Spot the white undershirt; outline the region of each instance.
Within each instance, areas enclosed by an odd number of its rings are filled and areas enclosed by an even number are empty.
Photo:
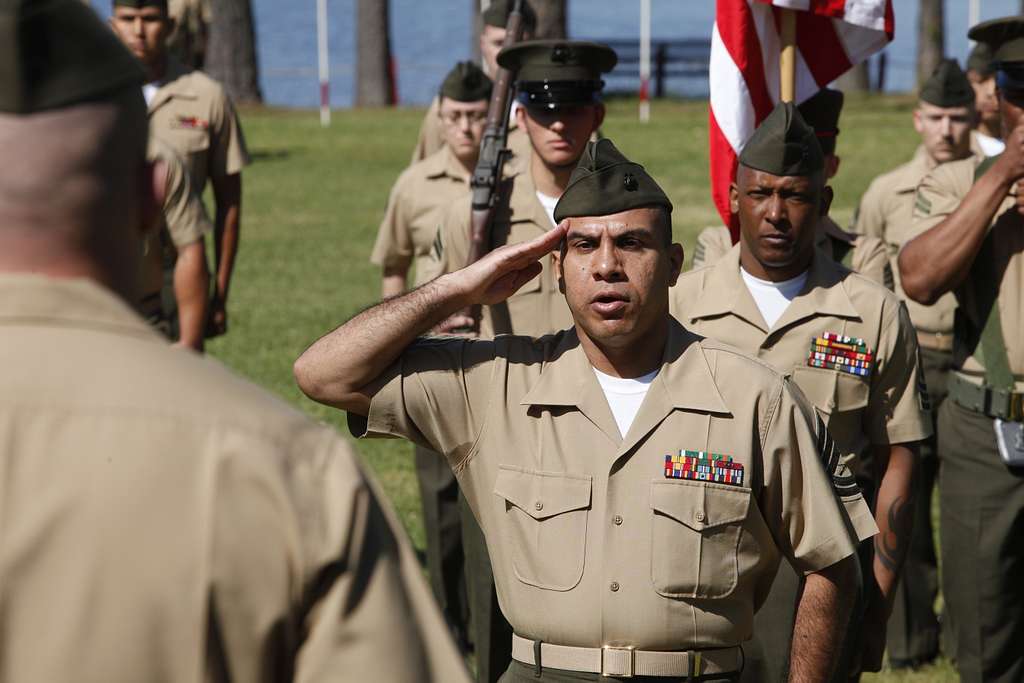
[[[988,136],[975,131],[975,134],[978,144],[986,156],[995,156],[1002,153],[1005,148],[1005,143],[1000,139]]]
[[[809,270],[792,279],[780,282],[773,282],[760,279],[751,275],[741,267],[741,274],[743,280],[769,328],[773,327],[794,298],[800,293],[806,283]]]
[[[159,82],[151,82],[142,85],[143,94],[148,107],[151,104],[160,86]]]
[[[619,429],[620,433],[623,437],[627,434],[640,408],[651,382],[657,376],[659,369],[638,378],[618,378],[603,373],[594,368],[594,372],[603,391]]]
[[[552,227],[556,226],[554,219],[554,211],[560,197],[553,197],[537,191],[536,196],[548,215]]]

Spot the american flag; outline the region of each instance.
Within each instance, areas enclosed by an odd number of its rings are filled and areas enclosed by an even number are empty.
[[[738,238],[738,225],[731,214],[729,204],[729,187],[735,175],[738,155],[756,127],[772,110],[780,98],[780,30],[782,9],[796,10],[797,58],[796,62],[795,99],[798,104],[880,49],[893,39],[894,23],[892,0],[717,0],[710,61],[710,167],[713,200],[725,224],[730,226],[734,243]]]

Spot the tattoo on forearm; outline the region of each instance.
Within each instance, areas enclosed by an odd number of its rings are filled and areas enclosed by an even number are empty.
[[[885,568],[894,573],[898,572],[903,560],[912,529],[914,508],[913,503],[913,495],[906,497],[898,497],[894,500],[887,513],[888,528],[887,532],[877,535],[874,544],[876,555]]]

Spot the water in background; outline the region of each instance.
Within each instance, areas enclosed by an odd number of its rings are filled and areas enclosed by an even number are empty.
[[[392,48],[396,62],[399,100],[404,105],[423,105],[430,101],[444,75],[456,61],[471,57],[471,0],[390,0]],[[316,107],[319,102],[315,16],[316,0],[253,0],[263,93],[267,104],[294,107]],[[639,3],[634,0],[568,0],[569,35],[578,39],[630,39],[639,37]],[[356,0],[328,0],[332,107],[350,107],[354,99],[355,29]],[[652,32],[655,39],[709,38],[714,16],[713,0],[652,0]],[[917,0],[895,0],[896,37],[887,49],[886,90],[899,92],[913,89],[916,51]],[[963,0],[946,1],[946,53],[964,62],[970,48],[966,36],[969,3]],[[668,79],[668,94],[707,97],[707,80]],[[982,0],[981,20],[1015,14],[1019,8],[1019,0]],[[91,0],[94,7],[105,17],[110,12],[110,0]],[[639,84],[617,79],[615,89],[636,89]]]

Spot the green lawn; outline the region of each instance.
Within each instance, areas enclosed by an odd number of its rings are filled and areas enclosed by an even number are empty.
[[[291,363],[310,342],[377,299],[380,272],[367,261],[392,183],[408,162],[423,113],[422,109],[347,110],[335,112],[332,127],[322,130],[315,112],[248,109],[241,113],[254,164],[244,174],[243,238],[230,303],[230,333],[209,345],[209,352],[251,379],[346,433],[343,415],[304,399],[292,380]],[[636,123],[636,101],[618,100],[611,102],[603,130],[626,155],[643,163],[669,194],[674,204],[675,237],[690,252],[700,228],[718,221],[708,191],[706,103],[655,102],[649,125]],[[909,118],[913,100],[894,97],[848,98],[838,150],[843,162],[836,181],[833,214],[840,224],[848,223],[858,198],[873,177],[909,158],[918,142]],[[377,473],[418,548],[424,543],[410,446],[403,442],[359,442],[358,449]],[[958,680],[950,667],[942,666],[906,676],[892,674],[865,678],[888,683]]]

